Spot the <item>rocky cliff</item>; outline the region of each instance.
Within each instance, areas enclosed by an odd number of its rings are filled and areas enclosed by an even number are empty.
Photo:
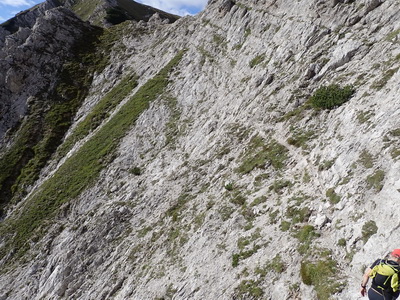
[[[358,297],[360,281],[364,268],[376,258],[399,246],[398,198],[400,193],[400,102],[399,98],[400,34],[399,1],[364,0],[352,1],[211,0],[201,14],[181,18],[173,23],[163,20],[159,13],[141,22],[132,18],[112,26],[109,22],[83,22],[77,8],[81,2],[63,3],[45,9],[34,17],[34,23],[18,25],[18,30],[1,27],[0,37],[2,73],[0,78],[1,116],[1,154],[0,299],[354,299]],[[121,4],[118,11],[128,14]]]

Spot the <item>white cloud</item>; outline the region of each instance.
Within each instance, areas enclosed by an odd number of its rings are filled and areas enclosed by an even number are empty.
[[[22,6],[32,6],[34,3],[32,1],[26,0],[0,0],[0,5],[9,6],[17,7]]]
[[[202,10],[207,5],[207,0],[139,0],[138,2],[160,9],[167,12],[180,15],[184,15],[196,13]]]

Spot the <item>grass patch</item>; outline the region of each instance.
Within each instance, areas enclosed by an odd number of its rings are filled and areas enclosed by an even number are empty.
[[[378,90],[381,90],[387,83],[391,78],[398,70],[398,68],[393,68],[395,69],[390,69],[386,71],[383,75],[384,76],[380,76],[380,79],[376,80],[371,86],[371,88]]]
[[[93,15],[94,10],[101,5],[101,0],[88,0],[84,1],[80,1],[73,5],[72,8],[75,13],[83,20],[88,21],[89,17]]]
[[[123,79],[106,94],[106,96],[101,99],[83,121],[79,123],[73,132],[65,141],[60,149],[59,154],[62,157],[69,151],[76,142],[85,137],[92,131],[96,129],[106,118],[108,118],[112,110],[116,108],[116,107],[137,85],[137,75],[129,75]]]
[[[47,226],[56,214],[59,207],[75,198],[83,191],[93,184],[101,172],[115,157],[115,151],[121,139],[143,111],[148,108],[150,102],[154,100],[162,93],[169,82],[169,74],[182,57],[185,51],[181,51],[155,76],[140,88],[137,92],[115,115],[111,120],[107,123],[73,155],[66,161],[50,179],[43,183],[40,189],[27,201],[18,218],[10,219],[0,224],[0,234],[8,238],[7,244],[2,248],[0,254],[4,255],[7,250],[13,251],[16,257],[23,255],[29,248],[31,238],[40,239],[44,234]]]
[[[265,169],[267,164],[271,164],[275,169],[281,169],[285,166],[285,162],[288,157],[288,149],[273,139],[269,144],[261,146],[261,150],[254,154],[254,150],[249,153],[245,158],[243,162],[236,170],[239,173],[245,174],[249,173],[256,168]],[[260,148],[260,146],[257,146],[256,149]]]
[[[383,187],[383,181],[385,177],[385,172],[382,170],[377,170],[372,174],[368,176],[366,180],[368,189],[369,188],[372,189],[372,188],[377,192],[381,191]]]
[[[319,235],[315,230],[314,226],[310,225],[304,225],[302,228],[297,231],[294,235],[298,240],[300,244],[298,248],[298,252],[301,254],[305,254],[309,251],[311,244],[314,239],[315,238],[319,236]]]
[[[250,280],[244,280],[235,288],[234,293],[235,294],[234,299],[263,299],[264,293],[264,292],[260,286],[259,288],[259,283],[258,281]]]
[[[286,217],[291,219],[291,224],[303,223],[308,221],[309,217],[310,217],[312,212],[311,212],[310,208],[306,207],[300,208],[296,205],[295,206],[291,206],[287,208],[285,215]]]
[[[319,300],[329,300],[335,293],[340,292],[343,288],[343,284],[337,281],[338,274],[337,263],[330,256],[315,262],[305,261],[302,262],[300,272],[301,278],[304,284],[314,286],[315,291]]]
[[[293,186],[293,184],[291,181],[287,180],[275,180],[271,186],[269,188],[270,191],[273,191],[278,194],[282,194],[284,190]]]
[[[359,160],[365,168],[372,168],[374,165],[374,160],[373,156],[368,152],[369,151],[363,150],[360,155]]]
[[[265,60],[265,54],[260,54],[262,55],[259,55],[252,59],[249,64],[250,67],[253,68],[261,63]]]
[[[232,256],[232,265],[233,267],[237,267],[239,263],[240,260],[242,260],[246,259],[256,253],[261,247],[260,245],[254,245],[252,249],[248,250],[244,251],[246,250],[241,251],[238,253],[234,253]]]
[[[307,150],[308,148],[307,142],[312,139],[315,138],[316,135],[314,131],[304,131],[296,129],[293,133],[292,136],[287,139],[288,144],[292,145],[296,147],[300,147],[304,150]]]
[[[168,210],[166,214],[167,216],[172,217],[172,221],[175,222],[179,221],[181,218],[181,213],[183,210],[186,204],[189,200],[193,199],[193,196],[192,196],[188,194],[183,194],[179,196],[177,200]]]
[[[400,149],[398,148],[393,148],[390,153],[393,160],[394,159],[398,159],[398,158],[400,155]]]

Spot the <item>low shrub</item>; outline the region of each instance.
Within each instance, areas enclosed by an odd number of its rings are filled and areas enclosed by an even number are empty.
[[[342,88],[336,84],[332,84],[332,85],[320,87],[320,88],[316,90],[314,94],[310,97],[309,102],[312,107],[320,109],[326,109],[330,110],[340,106],[346,102],[350,99],[354,92],[354,88],[348,85]]]
[[[377,233],[378,228],[375,222],[376,221],[370,220],[363,225],[362,230],[362,240],[365,242],[363,243],[367,242],[370,237],[376,233]]]
[[[314,286],[318,299],[322,300],[326,300],[331,299],[332,295],[338,292],[343,288],[343,284],[337,281],[336,277],[337,273],[337,263],[329,257],[315,262],[304,261],[301,263],[301,267],[300,272],[301,278],[304,284]]]

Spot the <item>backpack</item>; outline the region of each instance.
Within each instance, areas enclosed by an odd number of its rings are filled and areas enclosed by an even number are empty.
[[[386,261],[388,260],[381,260],[378,264],[373,267],[369,277],[373,279],[372,282],[374,285],[383,291],[393,292],[397,292],[399,289],[399,277],[398,273],[400,272],[400,266],[397,264],[391,264]]]

